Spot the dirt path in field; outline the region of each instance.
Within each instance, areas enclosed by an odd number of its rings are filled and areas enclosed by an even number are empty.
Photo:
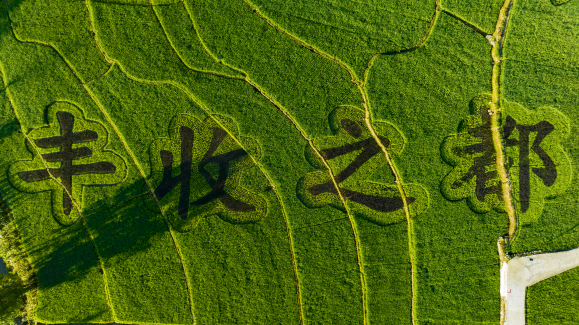
[[[491,55],[493,59],[492,86],[492,97],[490,113],[492,117],[492,131],[497,160],[496,159],[497,170],[502,183],[503,199],[505,203],[505,210],[509,217],[509,225],[508,236],[499,238],[498,249],[501,262],[500,282],[501,308],[501,325],[526,325],[525,309],[526,305],[526,288],[544,280],[579,266],[579,248],[561,252],[541,253],[536,254],[530,253],[525,253],[510,259],[505,252],[504,245],[513,238],[517,229],[517,221],[508,174],[505,163],[506,155],[504,149],[499,127],[500,123],[501,101],[500,91],[501,85],[501,71],[504,60],[503,55],[504,42],[514,0],[505,0],[501,9],[494,33],[487,38],[492,46]]]
[[[579,247],[568,251],[549,253],[515,257],[507,262],[503,263],[501,270],[501,295],[506,301],[506,310],[505,325],[525,325],[525,307],[526,287],[532,286],[536,283],[579,266]]]

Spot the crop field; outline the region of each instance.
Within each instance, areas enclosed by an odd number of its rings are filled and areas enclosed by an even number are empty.
[[[520,324],[506,317],[501,268],[512,258],[538,253],[569,250],[579,246],[579,181],[575,170],[579,160],[579,0],[324,0],[0,0],[0,325],[15,324],[15,317],[44,324],[303,324],[376,325]],[[579,324],[579,269],[573,269],[526,288],[526,324]]]

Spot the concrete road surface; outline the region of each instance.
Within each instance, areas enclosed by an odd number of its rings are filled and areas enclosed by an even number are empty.
[[[568,251],[540,254],[521,257],[516,257],[503,264],[501,270],[501,296],[506,297],[506,312],[505,325],[525,325],[525,288],[538,282],[579,266],[579,247]]]

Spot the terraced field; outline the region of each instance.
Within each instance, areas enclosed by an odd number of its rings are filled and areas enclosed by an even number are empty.
[[[508,295],[501,288],[501,266],[517,256],[578,248],[579,182],[573,170],[579,162],[579,1],[575,0],[359,0],[0,0],[0,68],[3,85],[0,100],[0,252],[12,274],[0,274],[0,324],[13,324],[15,316],[46,324],[81,323],[169,324],[519,324],[505,317]],[[575,268],[526,290],[527,324],[578,324],[576,296],[579,274]]]

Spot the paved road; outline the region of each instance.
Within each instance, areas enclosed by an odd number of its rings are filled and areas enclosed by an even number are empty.
[[[503,264],[501,271],[501,296],[506,297],[506,317],[505,325],[525,325],[525,288],[538,282],[579,266],[579,248],[567,251],[561,252],[540,254],[514,258]]]

